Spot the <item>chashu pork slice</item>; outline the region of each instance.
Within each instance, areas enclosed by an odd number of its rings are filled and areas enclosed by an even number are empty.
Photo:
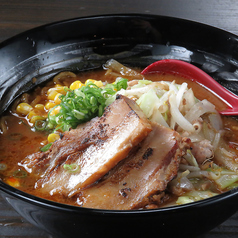
[[[74,195],[77,191],[90,185],[102,177],[120,161],[127,157],[132,148],[142,141],[150,132],[152,128],[150,123],[135,102],[123,96],[118,96],[116,100],[106,108],[102,117],[95,119],[91,122],[87,123],[79,128],[66,132],[62,138],[54,143],[48,152],[44,152],[33,154],[20,163],[30,172],[34,171],[42,177],[37,181],[36,186],[43,192],[51,195],[59,193],[68,196]]]
[[[96,184],[81,191],[78,195],[78,204],[83,207],[103,209],[120,210],[137,209],[146,206],[150,200],[150,197],[165,190],[169,181],[173,179],[177,175],[180,158],[183,155],[186,145],[181,139],[178,133],[170,129],[157,124],[153,124],[152,131],[140,145],[137,150],[131,153],[125,160],[120,163],[102,180]]]

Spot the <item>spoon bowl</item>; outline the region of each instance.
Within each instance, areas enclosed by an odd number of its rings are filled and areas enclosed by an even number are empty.
[[[238,115],[238,96],[229,91],[222,86],[210,76],[203,71],[197,67],[189,63],[183,61],[171,59],[167,59],[158,61],[151,64],[144,69],[141,73],[142,75],[153,74],[160,74],[164,73],[171,74],[176,74],[180,76],[195,82],[201,85],[213,93],[223,101],[224,101],[228,108],[220,112],[220,114],[229,116],[234,115]]]

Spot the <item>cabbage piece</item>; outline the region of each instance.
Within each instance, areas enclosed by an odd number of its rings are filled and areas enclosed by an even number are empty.
[[[222,166],[227,168],[237,173],[238,169],[238,165],[235,160],[237,157],[237,156],[228,150],[230,149],[226,147],[228,147],[222,139],[220,139],[219,147],[217,149],[214,153],[214,161],[217,163],[222,165]]]
[[[210,140],[208,141],[213,141],[213,140],[215,136],[215,131],[211,128],[210,127],[208,123],[204,121],[203,123],[203,127],[202,129],[205,139]]]
[[[148,80],[139,80],[138,83],[131,87],[131,89],[140,88],[152,83],[152,81]]]
[[[194,202],[194,200],[190,198],[188,197],[190,196],[182,196],[178,198],[176,202],[177,205],[180,205],[189,203]]]
[[[223,124],[220,114],[217,112],[215,113],[208,114],[210,115],[208,117],[210,121],[213,128],[217,131],[218,131],[223,129]]]
[[[188,90],[184,92],[183,99],[184,99],[186,103],[183,105],[182,110],[184,113],[189,111],[192,106],[194,106],[198,100],[194,95],[193,91],[191,88],[189,89]]]
[[[142,87],[140,87],[131,89],[125,90],[124,95],[129,97],[132,96],[138,98],[139,98],[144,94],[148,92],[151,88],[153,88],[150,84]]]
[[[200,101],[193,106],[187,113],[185,116],[185,117],[188,121],[192,123],[195,119],[196,120],[202,115],[208,112],[213,113],[217,113],[216,109],[215,111],[215,106],[211,103],[205,99],[201,101]]]
[[[144,94],[136,101],[137,103],[140,107],[148,119],[152,114],[154,109],[159,102],[159,98],[158,98],[154,89],[150,89],[147,93]]]
[[[159,110],[155,109],[153,113],[151,118],[149,119],[153,122],[155,122],[159,124],[169,128],[169,126],[166,121],[166,117],[165,119],[162,114],[161,114]]]
[[[180,205],[201,200],[212,197],[216,195],[218,195],[218,193],[214,193],[210,191],[198,191],[195,190],[191,191],[187,193],[183,196],[181,196],[177,199],[176,204]]]
[[[214,150],[215,151],[218,147],[221,137],[221,133],[219,132],[217,133],[216,133],[212,142],[212,143]]]
[[[219,178],[215,180],[216,184],[222,189],[228,188],[227,187],[232,185],[234,183],[238,181],[238,175],[236,174],[227,174],[223,175]]]

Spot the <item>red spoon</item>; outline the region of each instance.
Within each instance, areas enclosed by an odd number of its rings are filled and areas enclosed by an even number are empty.
[[[153,63],[144,69],[144,70],[140,73],[144,75],[149,74],[156,74],[154,73],[160,74],[162,73],[177,74],[192,81],[196,82],[202,85],[215,94],[226,103],[228,107],[226,110],[220,111],[220,114],[225,115],[238,115],[238,96],[237,96],[226,89],[222,86],[210,76],[200,69],[193,65],[179,60],[167,59],[165,60],[161,60]]]

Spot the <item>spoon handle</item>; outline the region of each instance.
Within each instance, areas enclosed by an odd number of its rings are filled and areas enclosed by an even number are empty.
[[[163,73],[176,74],[202,85],[208,90],[212,92],[223,101],[225,102],[228,107],[226,110],[219,112],[223,115],[238,115],[238,96],[229,91],[222,86],[210,76],[200,69],[193,65],[183,61],[170,59],[161,60],[151,64],[140,73],[144,75],[148,74]]]

